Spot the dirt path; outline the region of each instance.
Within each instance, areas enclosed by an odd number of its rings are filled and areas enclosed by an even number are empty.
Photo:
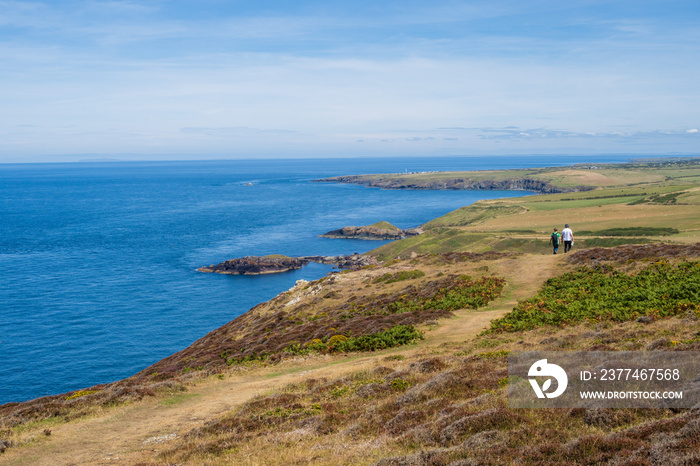
[[[490,271],[507,278],[507,283],[503,296],[484,309],[476,312],[467,310],[454,312],[458,318],[450,321],[430,333],[428,344],[437,344],[452,341],[463,341],[475,335],[488,328],[491,320],[500,317],[511,310],[519,301],[533,295],[546,279],[558,275],[558,269],[565,259],[564,254],[559,255],[530,255],[527,260],[517,257],[496,262],[490,265]]]
[[[269,376],[274,370],[279,371],[280,367],[268,368],[251,375],[233,376],[224,380],[206,381],[189,388],[186,394],[179,397],[182,401],[169,406],[163,399],[147,399],[129,406],[114,408],[101,415],[75,421],[53,427],[50,437],[41,436],[29,445],[9,450],[0,457],[0,464],[54,465],[85,464],[132,464],[153,459],[158,450],[162,450],[175,435],[182,436],[194,428],[202,425],[208,420],[219,416],[259,394],[303,379],[312,373],[323,370],[306,363],[307,367],[300,367],[298,372],[273,377]],[[349,369],[360,361],[350,361],[340,365],[328,367],[323,371],[325,377],[345,366]]]
[[[36,440],[22,447],[10,449],[0,457],[0,464],[20,465],[131,464],[154,461],[158,451],[166,449],[171,441],[210,420],[218,417],[261,393],[300,381],[310,376],[331,378],[349,372],[379,364],[380,358],[393,351],[385,351],[377,354],[355,357],[329,357],[259,369],[249,374],[232,376],[223,380],[214,379],[191,386],[185,395],[171,399],[172,404],[162,399],[147,399],[131,405],[113,408],[92,417],[54,426],[50,436],[38,435]],[[507,277],[508,283],[505,295],[484,311],[459,311],[456,318],[445,321],[429,334],[427,339],[416,347],[393,350],[406,354],[448,341],[463,341],[486,329],[491,320],[509,311],[517,300],[532,295],[545,279],[555,275],[563,257],[540,255],[529,260],[507,259],[493,265],[493,272]]]

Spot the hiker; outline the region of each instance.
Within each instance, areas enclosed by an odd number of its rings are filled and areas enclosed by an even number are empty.
[[[574,243],[574,238],[573,233],[569,225],[570,224],[565,224],[565,228],[561,232],[564,244],[565,254],[569,251]]]
[[[554,232],[551,235],[549,243],[553,246],[553,254],[557,254],[557,252],[560,242],[561,235],[560,234],[557,230],[557,228],[554,228]]]

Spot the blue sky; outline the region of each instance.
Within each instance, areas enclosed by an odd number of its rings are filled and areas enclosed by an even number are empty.
[[[700,5],[695,1],[607,1],[603,0],[533,1],[249,1],[200,0],[196,1],[0,1],[0,162],[57,161],[107,157],[126,159],[188,159],[278,157],[393,156],[622,153],[655,155],[700,153]]]

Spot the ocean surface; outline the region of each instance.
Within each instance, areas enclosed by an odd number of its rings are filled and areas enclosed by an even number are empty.
[[[197,273],[195,268],[246,255],[331,255],[367,252],[384,242],[317,238],[323,232],[349,225],[366,225],[383,219],[403,228],[413,227],[480,199],[517,196],[531,193],[507,191],[416,191],[382,190],[343,184],[309,183],[314,179],[335,175],[416,171],[493,169],[626,161],[626,157],[503,157],[224,161],[184,162],[131,162],[0,165],[0,404],[64,392],[124,378],[177,351],[256,305],[293,286],[296,280],[320,278],[332,268],[314,263],[296,272],[253,277]]]

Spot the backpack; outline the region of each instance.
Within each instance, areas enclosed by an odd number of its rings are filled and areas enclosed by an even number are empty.
[[[558,245],[559,243],[559,234],[555,232],[556,233],[552,233],[551,237],[551,241],[554,245]]]

